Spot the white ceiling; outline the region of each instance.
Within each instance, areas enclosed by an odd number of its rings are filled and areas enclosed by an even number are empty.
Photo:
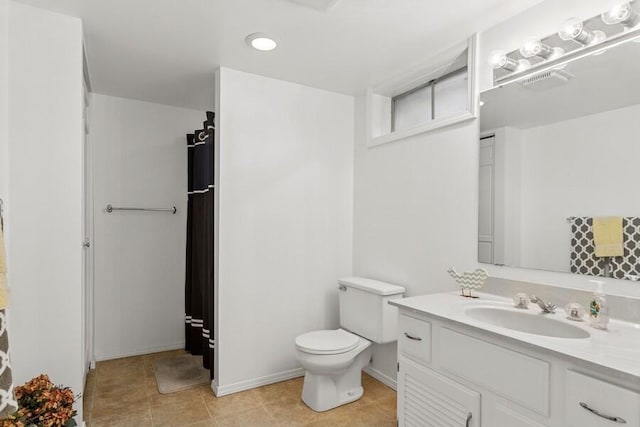
[[[412,68],[443,48],[456,44],[475,32],[489,27],[539,2],[535,0],[342,0],[326,8],[313,8],[314,1],[268,0],[19,0],[24,3],[79,17],[83,20],[87,52],[93,90],[100,93],[198,109],[211,109],[213,105],[213,72],[220,65],[236,69],[348,94],[358,93],[368,86]],[[265,32],[273,35],[279,43],[278,49],[270,53],[254,51],[245,44],[244,37],[253,32]]]

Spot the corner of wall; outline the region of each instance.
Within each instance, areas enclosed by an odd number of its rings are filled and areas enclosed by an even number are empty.
[[[214,260],[214,328],[213,332],[215,341],[214,356],[214,368],[215,378],[212,384],[214,391],[217,396],[217,385],[219,380],[220,366],[219,323],[220,311],[223,307],[220,303],[219,280],[219,270],[220,266],[219,257],[219,227],[220,213],[219,204],[221,187],[220,184],[220,158],[221,118],[220,110],[221,98],[221,66],[214,72],[214,104],[215,120],[214,139],[216,143],[214,145],[214,154],[215,160],[214,171],[214,189],[215,193],[214,198]]]
[[[42,372],[50,373],[53,380],[81,391],[83,386],[82,349],[82,223],[82,25],[79,19],[14,2],[1,1],[3,6],[8,5],[9,22],[7,50],[8,75],[5,86],[12,101],[7,110],[8,136],[4,163],[9,166],[0,173],[0,180],[5,179],[8,171],[8,191],[12,195],[10,208],[14,215],[10,225],[13,237],[7,250],[11,265],[12,304],[9,308],[11,319],[11,338],[14,379],[18,384]],[[33,127],[33,115],[42,118],[41,126],[47,129],[47,136],[24,144],[24,130]],[[34,352],[34,342],[48,351]],[[35,187],[41,192],[38,198],[31,196]],[[34,268],[33,259],[38,259],[38,268]],[[41,206],[56,206],[44,211]]]

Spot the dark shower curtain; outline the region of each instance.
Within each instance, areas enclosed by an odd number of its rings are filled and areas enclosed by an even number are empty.
[[[185,332],[186,350],[195,355],[203,355],[203,365],[211,372],[211,379],[215,379],[214,364],[214,349],[216,343],[214,333],[214,256],[213,252],[214,242],[214,112],[207,112],[207,119],[203,124],[203,128],[187,135],[189,177],[188,182],[187,242],[186,255],[185,302]]]

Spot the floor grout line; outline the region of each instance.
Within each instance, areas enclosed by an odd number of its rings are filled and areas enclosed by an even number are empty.
[[[146,367],[146,361],[143,356],[142,361],[142,369],[146,395],[147,399],[147,407],[149,414],[150,421],[152,426],[155,424],[152,406],[151,403],[151,394],[149,390],[149,385],[147,379],[148,379],[148,375]],[[153,373],[153,365],[151,362],[151,368]]]
[[[201,395],[199,396],[203,404],[204,404],[211,421],[216,421],[214,418],[214,417],[205,400],[204,396]]]

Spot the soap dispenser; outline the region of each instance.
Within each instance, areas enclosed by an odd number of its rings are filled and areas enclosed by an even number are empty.
[[[609,321],[609,309],[607,300],[603,291],[603,284],[605,282],[594,280],[590,282],[597,284],[597,288],[590,302],[589,309],[589,315],[591,322],[591,326],[598,329],[607,329]]]

